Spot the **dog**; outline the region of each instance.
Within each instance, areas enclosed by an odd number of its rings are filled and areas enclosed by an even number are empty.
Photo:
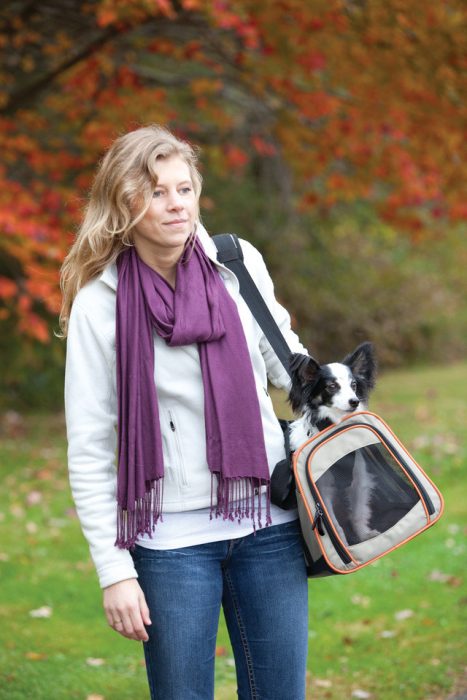
[[[358,410],[366,410],[369,394],[374,387],[377,367],[373,344],[364,341],[340,362],[321,365],[312,357],[297,353],[292,354],[290,359],[291,383],[289,402],[293,411],[302,415],[290,424],[290,444],[292,452],[315,434]],[[319,489],[326,509],[343,542],[348,545],[363,541],[381,533],[370,525],[371,517],[371,497],[376,484],[375,476],[370,473],[359,451],[340,460],[340,486],[338,492],[333,468],[329,470],[319,478]]]

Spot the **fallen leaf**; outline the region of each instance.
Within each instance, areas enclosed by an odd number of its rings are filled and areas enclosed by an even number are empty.
[[[87,561],[85,562],[77,562],[75,565],[75,569],[79,570],[80,571],[89,571],[94,570],[94,566],[92,562],[93,561]]]
[[[52,479],[53,474],[51,470],[46,468],[42,468],[44,469],[40,469],[36,474],[37,479],[46,481]]]
[[[25,512],[23,507],[18,504],[13,504],[10,508],[10,513],[16,518],[21,518],[24,516]]]
[[[413,610],[408,609],[404,609],[396,613],[395,614],[394,616],[396,620],[401,621],[411,618],[414,614]]]
[[[221,646],[217,646],[215,652],[215,656],[218,657],[222,656],[226,656],[226,648]]]
[[[42,653],[34,652],[26,652],[25,657],[29,660],[38,661],[36,660],[41,660],[47,658],[46,654]]]
[[[97,694],[89,694],[91,695],[87,695],[86,700],[105,700],[104,696]]]
[[[455,588],[461,586],[463,582],[463,580],[461,577],[451,576],[448,581],[448,585]]]
[[[379,636],[384,639],[385,638],[392,638],[396,636],[396,632],[392,630],[383,630],[380,634]]]
[[[444,573],[438,570],[434,570],[427,576],[428,580],[437,582],[446,583],[452,575]]]
[[[422,422],[427,420],[430,416],[431,412],[429,407],[425,404],[422,404],[415,407],[415,416],[418,421]]]
[[[9,410],[4,413],[3,418],[3,429],[7,437],[17,437],[23,435],[25,431],[25,426],[23,418],[20,414],[13,410]]]
[[[351,597],[351,602],[356,605],[360,605],[363,607],[367,608],[370,604],[371,600],[369,597],[357,594],[356,594]]]
[[[418,449],[422,449],[428,447],[430,444],[430,438],[426,435],[419,435],[412,440],[411,447],[416,450]]]
[[[430,618],[423,618],[421,622],[422,625],[427,626],[432,626],[436,624],[434,620]]]
[[[59,456],[60,452],[55,448],[45,447],[47,448],[43,448],[40,452],[40,456],[44,458],[45,459],[51,459],[56,458]]]
[[[0,562],[5,562],[9,561],[9,557],[10,558],[8,554],[3,552],[0,552]]]
[[[352,692],[351,697],[353,698],[357,698],[363,700],[367,699],[372,698],[372,694],[367,691],[361,689],[357,689],[353,691]]]
[[[26,531],[30,534],[36,534],[38,530],[39,529],[37,524],[34,522],[30,521],[26,523]]]
[[[86,660],[86,664],[90,666],[97,667],[105,665],[105,660],[101,658],[97,658],[89,657]]]
[[[29,611],[29,615],[32,617],[37,618],[47,618],[51,617],[52,613],[52,608],[48,606],[43,606],[39,608],[34,610]]]
[[[331,688],[332,686],[332,681],[331,681],[327,679],[321,679],[317,678],[314,680],[314,684],[318,687],[325,688]]]
[[[26,502],[28,506],[30,506],[38,504],[42,501],[42,493],[36,490],[33,490],[28,493],[26,498]]]
[[[65,519],[61,518],[51,518],[48,523],[50,527],[55,528],[62,528],[66,526],[67,525],[67,521]]]

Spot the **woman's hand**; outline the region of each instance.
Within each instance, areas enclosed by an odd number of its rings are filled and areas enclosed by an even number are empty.
[[[105,588],[103,592],[103,605],[109,625],[123,636],[138,641],[147,641],[149,638],[144,625],[150,625],[151,623],[148,607],[142,590],[136,578],[131,578],[113,584]]]

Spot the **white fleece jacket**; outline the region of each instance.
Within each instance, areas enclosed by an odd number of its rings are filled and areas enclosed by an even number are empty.
[[[102,588],[128,578],[137,577],[130,552],[116,548],[116,486],[117,408],[115,355],[115,318],[117,275],[116,265],[111,265],[98,277],[86,284],[76,296],[70,316],[67,346],[65,383],[65,406],[68,442],[68,460],[70,484],[82,530],[88,542]],[[158,396],[164,459],[164,487],[163,508],[167,513],[209,507],[211,496],[211,475],[206,462],[204,415],[204,394],[197,345],[170,347],[154,332],[155,356],[155,380]],[[276,387],[288,389],[289,377],[269,344],[240,294],[238,280],[232,272],[217,262],[215,245],[203,227],[198,226],[198,235],[207,254],[216,264],[228,291],[236,302],[250,353],[256,383],[270,471],[284,457],[283,436],[267,391],[268,378]],[[241,241],[244,261],[292,350],[306,352],[290,326],[290,317],[284,308],[276,301],[272,282],[260,253],[249,242]]]

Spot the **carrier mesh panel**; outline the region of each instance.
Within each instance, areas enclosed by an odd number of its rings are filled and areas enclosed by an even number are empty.
[[[413,485],[399,465],[381,443],[361,448],[344,456],[333,464],[316,482],[324,505],[345,545],[354,545],[376,536],[392,527],[412,509],[420,499]]]

